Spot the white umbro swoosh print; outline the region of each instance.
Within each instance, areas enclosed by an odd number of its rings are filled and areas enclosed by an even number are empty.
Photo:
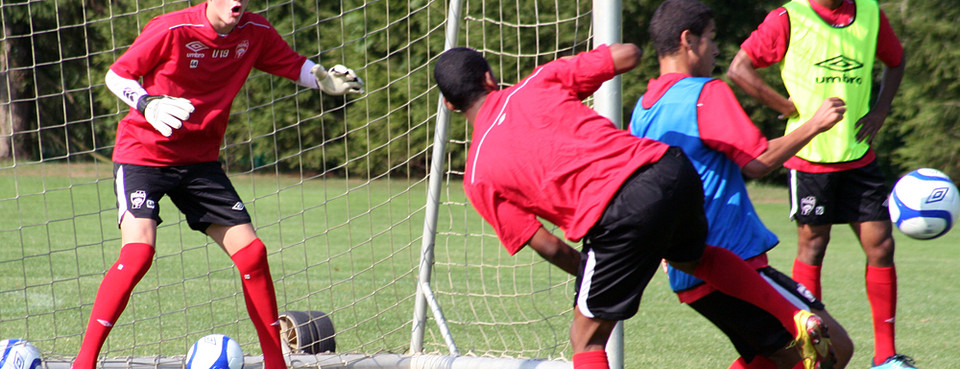
[[[535,73],[525,80],[524,83],[514,90],[506,99],[502,106],[501,110],[495,119],[495,123],[491,125],[484,133],[477,145],[476,156],[475,156],[471,170],[471,176],[470,180],[472,184],[475,181],[476,167],[480,157],[480,151],[487,136],[492,130],[495,127],[501,124],[505,119],[505,110],[513,95],[517,93],[539,74],[544,68],[538,68]]]

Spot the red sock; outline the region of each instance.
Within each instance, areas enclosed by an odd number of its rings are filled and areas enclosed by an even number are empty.
[[[818,299],[822,300],[821,275],[822,266],[811,265],[803,262],[798,259],[795,259],[792,272],[793,273],[792,278],[807,288]]]
[[[737,359],[734,363],[732,363],[729,369],[777,369],[776,364],[767,358],[762,356],[755,356],[748,364],[742,357]]]
[[[256,239],[248,245],[238,251],[231,257],[240,273],[247,310],[257,332],[264,358],[264,369],[286,369],[286,365],[284,360],[280,343],[280,333],[276,297],[273,282],[268,263],[266,248],[260,239]]]
[[[705,250],[694,272],[694,276],[701,279],[723,293],[741,299],[765,310],[778,318],[785,328],[795,337],[798,333],[792,317],[800,310],[784,298],[741,258],[729,250],[708,245]]]
[[[81,346],[80,350],[72,365],[72,369],[94,369],[100,352],[107,336],[126,306],[133,289],[149,269],[153,261],[154,247],[145,243],[128,243],[121,248],[119,257],[113,266],[108,270],[99,287]]]
[[[573,354],[573,369],[609,369],[608,359],[605,351],[601,350],[594,351],[587,351]]]
[[[895,321],[897,298],[897,280],[895,267],[877,267],[867,266],[865,279],[867,296],[871,306],[873,319],[875,351],[874,363],[881,363],[887,358],[895,354]]]

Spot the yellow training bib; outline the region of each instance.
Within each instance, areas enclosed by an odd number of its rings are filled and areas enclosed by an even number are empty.
[[[833,27],[822,19],[811,7],[808,0],[793,0],[783,6],[788,12],[790,24],[790,37],[787,51],[780,65],[783,82],[799,114],[787,121],[786,132],[791,132],[812,118],[825,99],[829,97],[840,97],[845,101],[847,109],[843,119],[830,130],[814,137],[811,142],[798,152],[797,156],[812,162],[833,163],[856,160],[863,156],[869,148],[868,142],[856,142],[857,121],[868,112],[872,83],[872,69],[876,51],[879,23],[879,8],[875,0],[856,0],[856,15],[851,24],[843,27]]]

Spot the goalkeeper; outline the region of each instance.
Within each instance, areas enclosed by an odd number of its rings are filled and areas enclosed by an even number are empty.
[[[363,84],[353,71],[341,65],[326,69],[293,51],[266,19],[260,15],[246,12],[247,0],[209,0],[198,5],[159,16],[149,22],[127,51],[112,65],[106,76],[106,86],[131,108],[118,125],[113,155],[115,184],[122,245],[117,262],[107,271],[97,293],[79,353],[73,364],[73,369],[93,369],[104,341],[125,307],[133,289],[151,265],[155,251],[157,226],[161,223],[159,201],[166,194],[185,216],[191,228],[209,236],[229,254],[240,273],[247,310],[257,332],[263,354],[265,369],[286,369],[281,347],[277,304],[265,246],[256,234],[244,205],[217,160],[230,113],[231,103],[253,68],[290,79],[304,87],[318,89],[332,95],[363,92]]]
[[[514,85],[501,91],[485,58],[476,49],[452,48],[439,56],[433,73],[448,108],[461,111],[473,131],[464,174],[464,189],[472,205],[493,228],[511,256],[528,246],[554,265],[577,276],[573,323],[570,331],[574,369],[608,369],[604,347],[616,322],[636,315],[642,293],[664,257],[674,266],[703,279],[719,290],[753,303],[774,315],[794,337],[811,363],[826,355],[828,343],[822,339],[823,327],[818,317],[791,304],[735,254],[725,249],[706,245],[707,225],[703,207],[703,192],[699,176],[682,150],[653,140],[637,138],[615,126],[580,101],[596,91],[602,83],[637,66],[642,53],[634,44],[614,44],[547,63]],[[579,252],[545,229],[540,218],[557,225],[572,242],[583,240],[583,252]]]

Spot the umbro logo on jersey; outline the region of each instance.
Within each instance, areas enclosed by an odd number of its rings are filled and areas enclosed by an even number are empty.
[[[241,202],[237,202],[232,208],[232,210],[240,211],[244,210],[244,204]]]
[[[193,41],[184,45],[190,51],[185,55],[189,58],[204,58],[206,55],[202,51],[210,48],[208,46],[199,41]]]
[[[185,45],[188,49],[194,52],[198,52],[210,48],[204,44],[200,41],[193,41]]]

